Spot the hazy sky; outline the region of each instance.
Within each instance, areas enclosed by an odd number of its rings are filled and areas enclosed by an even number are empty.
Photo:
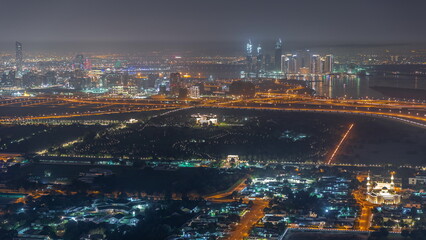
[[[0,43],[18,40],[24,42],[51,41],[196,41],[240,41],[250,37],[254,39],[270,39],[282,37],[288,41],[299,41],[329,43],[422,43],[426,42],[426,0],[254,0],[0,0]]]

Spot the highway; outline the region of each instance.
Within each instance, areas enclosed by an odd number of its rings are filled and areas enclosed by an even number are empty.
[[[359,190],[355,190],[353,193],[355,199],[360,206],[361,208],[361,213],[358,218],[357,221],[359,225],[358,226],[358,230],[364,231],[368,231],[371,226],[371,221],[373,216],[372,211],[375,205],[365,200],[365,195]]]
[[[239,223],[236,227],[234,231],[231,232],[228,238],[230,240],[240,240],[245,238],[249,236],[250,231],[255,224],[262,218],[264,217],[264,211],[263,213],[264,208],[268,207],[269,203],[269,201],[262,199],[257,199],[253,201],[253,205],[250,209],[250,211],[245,214],[241,219]]]
[[[221,97],[205,99],[187,99],[181,100],[170,98],[148,99],[121,99],[107,98],[55,97],[57,96],[45,97],[0,99],[0,109],[16,108],[30,108],[26,116],[24,111],[21,115],[17,114],[0,115],[0,123],[5,123],[47,119],[71,118],[92,116],[123,113],[131,113],[149,111],[167,110],[191,107],[223,108],[228,109],[245,109],[302,112],[347,114],[352,114],[386,118],[398,121],[418,127],[426,128],[426,103],[422,102],[366,99],[327,99],[301,95],[282,93],[258,93],[255,97],[247,99],[241,98],[225,98]],[[39,113],[38,108],[41,108],[47,112]],[[77,109],[73,113],[69,109]]]
[[[269,201],[264,199],[259,199],[257,198],[252,201],[253,204],[250,209],[241,219],[234,229],[227,238],[229,240],[240,240],[245,238],[249,236],[250,231],[255,224],[262,218],[264,217],[263,209],[269,205]],[[245,182],[246,178],[238,184],[224,192],[221,192],[214,194],[204,196],[205,199],[209,201],[218,203],[238,201],[228,197],[235,191],[240,192],[247,186]],[[247,203],[251,200],[245,197],[244,202]]]

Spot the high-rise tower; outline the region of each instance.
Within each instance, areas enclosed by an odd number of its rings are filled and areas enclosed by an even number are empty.
[[[246,71],[246,79],[249,79],[250,77],[250,73],[252,72],[253,68],[253,45],[250,39],[246,45],[246,66],[247,64]]]
[[[16,75],[18,78],[22,77],[22,73],[23,59],[23,50],[22,43],[18,42],[15,43],[16,59]]]
[[[311,54],[309,50],[298,51],[297,56],[296,62],[297,64],[297,72],[303,74],[305,74],[310,73],[311,65]]]
[[[282,57],[282,42],[281,37],[275,44],[274,62],[275,69],[273,70],[278,71],[281,69]]]
[[[320,56],[316,54],[315,54],[311,56],[310,67],[310,73],[315,74],[319,74],[323,73],[323,63]]]
[[[333,72],[333,68],[334,60],[333,55],[329,54],[331,55],[326,55],[324,65],[324,73],[331,73]]]
[[[259,77],[260,74],[263,70],[263,57],[262,48],[260,44],[259,44],[257,48],[256,65],[256,77]]]
[[[253,46],[251,40],[249,39],[248,43],[246,45],[246,54],[247,58],[249,56],[251,57],[253,53]]]

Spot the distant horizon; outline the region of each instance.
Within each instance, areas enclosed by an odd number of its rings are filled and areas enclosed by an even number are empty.
[[[11,41],[0,41],[0,53],[8,53],[13,54],[16,41],[23,43],[24,52],[31,53],[51,53],[70,54],[78,52],[107,53],[121,53],[125,54],[130,53],[143,53],[160,51],[165,52],[176,52],[196,54],[229,55],[239,55],[243,54],[245,44],[247,40],[223,41],[187,41],[128,41],[34,41],[25,41],[21,40]],[[342,42],[338,43],[305,41],[286,41],[284,38],[283,51],[293,51],[307,49],[349,49],[392,48],[398,48],[415,49],[426,48],[426,43],[407,42],[381,43],[360,43]],[[262,39],[250,38],[255,45],[260,44],[265,52],[271,52],[273,49],[274,39]]]

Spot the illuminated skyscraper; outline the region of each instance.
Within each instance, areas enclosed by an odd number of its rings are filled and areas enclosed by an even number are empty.
[[[260,74],[263,70],[263,59],[262,48],[260,44],[259,44],[257,48],[256,65],[256,77],[259,77]]]
[[[278,71],[281,69],[282,57],[282,41],[283,40],[279,39],[278,40],[275,44],[275,55],[274,59],[275,69],[273,70]]]
[[[285,64],[289,67],[287,67],[287,72],[285,73],[289,73],[294,74],[298,73],[299,69],[298,70],[297,60],[298,56],[295,54],[288,54],[287,57],[287,61],[289,62]]]
[[[326,55],[324,65],[324,71],[322,72],[327,73],[331,73],[333,72],[333,68],[334,60],[333,55],[329,54],[331,55]]]
[[[281,58],[281,69],[280,69],[284,76],[286,77],[287,74],[291,73],[290,70],[290,66],[292,58],[292,55],[290,54],[286,54],[288,55],[282,55]]]
[[[302,73],[305,74],[310,72],[311,66],[311,55],[309,50],[305,50],[307,51],[299,51],[297,55],[296,64],[296,70],[298,73]]]
[[[323,71],[323,64],[321,60],[321,56],[315,54],[311,56],[310,73],[315,74],[321,74]]]
[[[257,54],[258,56],[262,54],[262,48],[260,44],[259,44],[257,48]]]
[[[248,43],[246,45],[246,56],[248,56],[252,57],[253,51],[253,46],[250,39],[249,39]]]
[[[246,68],[246,79],[249,79],[250,77],[250,73],[252,72],[253,68],[253,46],[251,40],[249,39],[248,43],[246,45],[246,63],[247,67]]]
[[[22,76],[23,57],[23,50],[22,43],[18,42],[15,43],[16,59],[16,77],[21,78]]]

